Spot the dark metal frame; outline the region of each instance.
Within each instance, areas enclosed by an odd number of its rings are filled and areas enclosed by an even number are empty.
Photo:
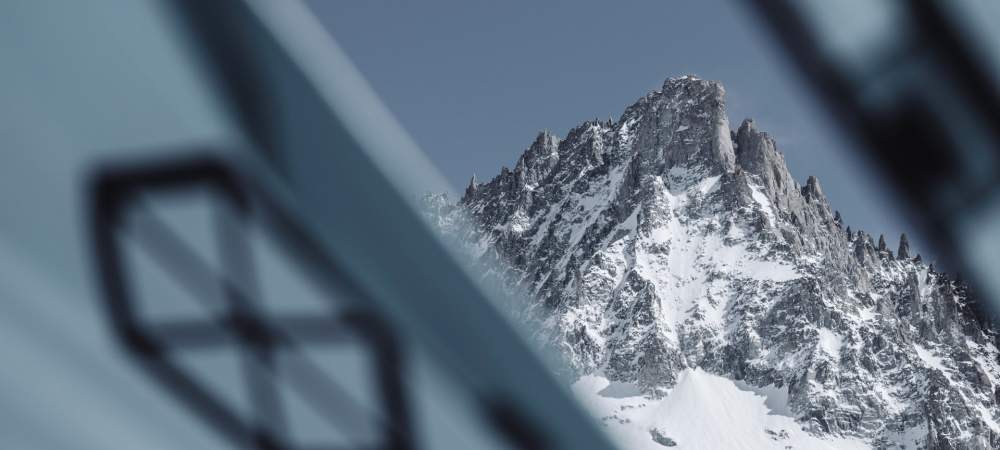
[[[962,269],[965,262],[957,243],[963,238],[956,229],[958,219],[984,205],[1000,184],[1000,167],[981,167],[974,162],[977,152],[991,152],[1000,155],[1000,93],[993,74],[975,54],[976,45],[965,35],[946,1],[918,0],[897,2],[908,28],[907,38],[893,53],[885,55],[869,68],[873,72],[861,78],[844,68],[844,62],[823,48],[821,32],[811,27],[796,2],[788,0],[748,0],[748,10],[759,15],[835,117],[867,147],[864,157],[872,159],[890,179],[894,188],[906,201],[910,215],[932,241],[946,264],[955,269]],[[993,148],[980,148],[956,141],[955,130],[947,128],[948,114],[964,113]],[[987,178],[969,176],[973,170],[989,170]],[[880,92],[880,101],[871,102],[870,92]],[[938,97],[928,96],[927,91],[943,90]],[[890,75],[906,70],[907,77]],[[941,104],[942,96],[947,97],[951,103]]]
[[[410,419],[402,379],[402,353],[390,329],[373,313],[363,308],[365,294],[352,284],[335,263],[315,250],[319,247],[284,213],[216,158],[198,157],[163,163],[105,169],[96,176],[91,194],[94,251],[109,318],[121,343],[160,384],[238,446],[251,446],[262,449],[298,449],[282,431],[281,405],[276,390],[275,350],[298,351],[304,345],[360,342],[374,357],[383,417],[371,417],[384,428],[383,441],[371,448],[413,449]],[[195,297],[206,295],[197,288],[213,282],[221,283],[229,313],[210,322],[151,322],[138,317],[132,275],[123,257],[123,238],[130,233],[125,220],[129,212],[142,207],[142,200],[151,195],[207,191],[226,201],[238,215],[238,222],[222,224],[217,230],[226,276],[214,280],[209,267],[166,227],[156,227],[152,234],[131,237]],[[334,301],[346,292],[353,304],[343,313],[324,317],[302,316],[268,316],[254,307],[253,286],[237,286],[233,279],[253,283],[253,266],[241,227],[254,220],[267,220],[293,258]],[[174,354],[185,350],[226,346],[235,343],[241,354],[256,418],[244,418],[172,359]],[[346,405],[336,382],[314,366],[305,365],[285,378],[311,406],[334,426]]]

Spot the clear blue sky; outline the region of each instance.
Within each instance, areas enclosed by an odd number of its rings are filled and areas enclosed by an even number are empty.
[[[816,175],[834,207],[842,212],[848,224],[877,236],[883,232],[894,249],[900,231],[914,231],[901,218],[879,177],[864,165],[818,104],[743,2],[722,0],[596,1],[367,0],[310,0],[310,5],[411,135],[459,192],[474,172],[484,181],[498,173],[502,165],[512,166],[540,129],[549,129],[562,136],[572,127],[587,119],[618,117],[624,108],[671,76],[689,74],[722,81],[727,90],[727,105],[733,128],[744,118],[753,116],[760,128],[773,134],[800,184],[810,175]],[[916,251],[927,249],[911,238]]]

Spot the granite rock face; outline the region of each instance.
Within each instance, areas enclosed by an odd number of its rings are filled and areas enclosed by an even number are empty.
[[[831,208],[816,177],[800,186],[789,172],[774,140],[748,119],[731,131],[725,108],[723,87],[717,82],[682,76],[670,80],[626,109],[617,122],[587,122],[571,130],[563,140],[543,131],[510,170],[505,168],[487,183],[472,182],[456,205],[439,196],[428,197],[428,216],[452,238],[460,241],[483,265],[484,278],[527,293],[527,304],[507,305],[520,319],[531,324],[538,344],[556,348],[576,375],[599,373],[614,381],[634,384],[651,397],[661,396],[673,386],[680,370],[695,367],[753,385],[785,387],[794,417],[812,433],[863,437],[875,448],[976,449],[1000,448],[1000,358],[996,333],[965,286],[912,257],[904,235],[895,256],[881,236],[878,243],[865,231],[851,231]]]

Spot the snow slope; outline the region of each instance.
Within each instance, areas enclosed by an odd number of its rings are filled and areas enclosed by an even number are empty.
[[[676,450],[709,450],[728,449],[733,450],[796,449],[800,450],[867,449],[868,445],[859,439],[814,436],[803,430],[793,417],[778,414],[768,407],[769,398],[747,389],[742,389],[731,380],[696,368],[682,370],[676,384],[665,398],[657,401],[640,395],[622,396],[613,391],[628,391],[619,385],[616,390],[610,390],[611,384],[606,378],[595,375],[583,376],[573,386],[573,391],[584,406],[598,416],[610,435],[625,450],[663,450],[669,446],[654,441],[654,433],[674,441]]]

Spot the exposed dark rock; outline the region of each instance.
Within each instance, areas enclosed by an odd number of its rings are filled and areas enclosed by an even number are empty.
[[[904,232],[900,237],[899,245],[897,253],[897,257],[900,259],[905,259],[909,258],[909,244],[907,236]]]
[[[655,428],[654,429],[649,430],[652,440],[657,443],[663,446],[668,447],[673,447],[678,444],[672,439],[663,434],[662,432]]]
[[[475,174],[471,178],[469,183],[464,192],[463,199],[467,198],[471,200],[475,196],[477,188],[477,180]]]

